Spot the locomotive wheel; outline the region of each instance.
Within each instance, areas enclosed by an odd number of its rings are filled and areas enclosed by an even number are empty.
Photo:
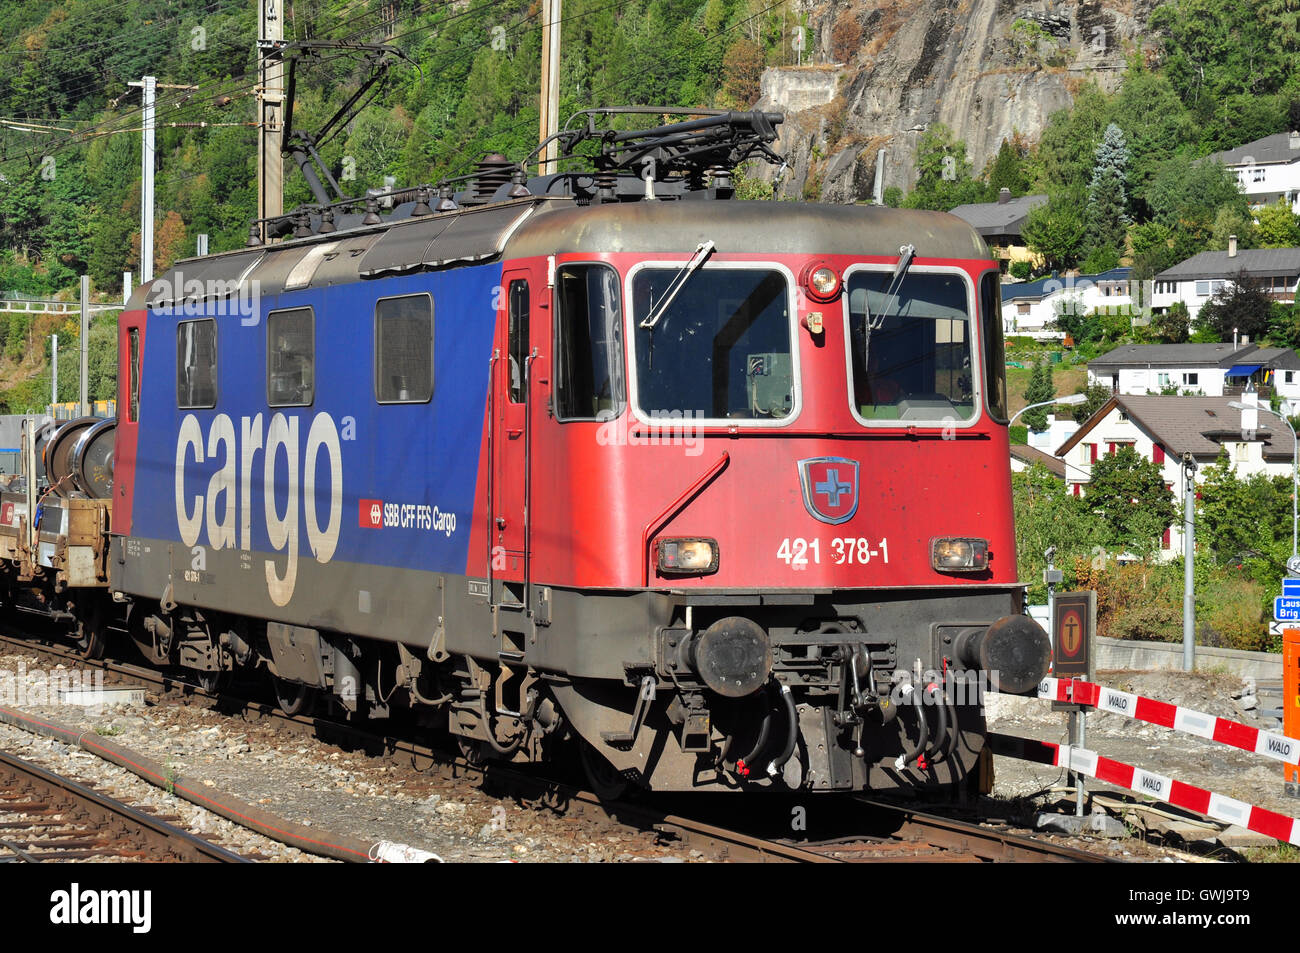
[[[602,801],[612,801],[620,799],[627,795],[630,784],[590,743],[579,739],[580,757],[584,773],[593,793]]]
[[[103,607],[97,602],[93,602],[86,616],[78,620],[75,631],[76,637],[76,647],[79,655],[85,659],[95,661],[104,658],[107,640],[107,631],[103,619]]]
[[[316,696],[316,690],[310,686],[286,681],[277,677],[272,677],[276,700],[279,707],[287,715],[293,716],[309,714],[315,706]]]

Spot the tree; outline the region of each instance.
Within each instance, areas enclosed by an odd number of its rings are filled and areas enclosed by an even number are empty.
[[[730,101],[743,108],[747,108],[759,99],[760,80],[763,69],[763,52],[757,45],[745,37],[741,37],[729,47],[723,61],[723,91]],[[845,18],[849,22],[856,22],[849,18]]]
[[[1262,285],[1243,270],[1223,286],[1201,310],[1198,316],[1198,322],[1203,328],[1213,331],[1221,341],[1233,340],[1234,334],[1247,335],[1255,341],[1267,333],[1272,315],[1273,301]]]
[[[1089,187],[1087,212],[1088,222],[1087,240],[1093,249],[1123,250],[1126,230],[1129,223],[1125,185],[1126,170],[1129,163],[1129,153],[1123,132],[1112,122],[1106,129],[1103,140],[1095,150],[1096,161]]]
[[[1030,187],[1029,179],[1021,149],[1004,139],[994,160],[987,169],[986,176],[990,191],[996,197],[1004,187],[1008,189],[1013,197],[1018,197],[1027,193]]]
[[[1284,197],[1255,211],[1255,216],[1257,221],[1256,236],[1258,247],[1269,248],[1289,248],[1300,247],[1300,217],[1294,213]]]
[[[1161,343],[1177,344],[1187,342],[1190,329],[1190,313],[1185,303],[1177,300],[1166,311],[1152,314],[1150,327],[1152,334],[1159,338]]]
[[[1027,215],[1021,234],[1028,248],[1043,258],[1047,270],[1054,271],[1069,268],[1077,261],[1083,246],[1084,220],[1082,195],[1063,193],[1050,197],[1048,202],[1033,208]]]
[[[915,189],[903,202],[903,207],[947,211],[959,205],[982,201],[985,197],[985,187],[971,178],[971,165],[964,142],[955,138],[951,130],[943,123],[936,123],[926,130],[918,140],[917,149],[918,182]]]
[[[1145,559],[1158,550],[1161,536],[1175,518],[1172,491],[1165,485],[1161,468],[1138,454],[1131,445],[1123,445],[1094,464],[1086,498],[1090,506],[1104,521],[1108,534],[1108,542],[1121,550],[1125,549]]]
[[[1239,478],[1226,452],[1222,451],[1214,464],[1206,468],[1200,490],[1197,519],[1197,542],[1211,551],[1216,562],[1223,564],[1239,564],[1252,558],[1265,560],[1268,582],[1283,572],[1291,547],[1291,478],[1287,476],[1270,477],[1259,473],[1245,479]]]
[[[1072,413],[1073,419],[1079,423],[1084,423],[1113,397],[1111,389],[1101,384],[1092,384],[1081,388],[1075,393],[1084,393],[1086,398],[1085,402],[1074,407]]]
[[[1090,558],[1105,539],[1105,527],[1082,498],[1071,495],[1066,484],[1037,462],[1023,473],[1012,473],[1012,492],[1014,504],[1018,570],[1021,579],[1030,580],[1029,597],[1037,601],[1045,601],[1046,592],[1041,573],[1045,566],[1044,553],[1048,547],[1056,547],[1055,564],[1064,570],[1067,588],[1075,586],[1073,566]]]
[[[1032,404],[1053,399],[1055,395],[1055,387],[1052,380],[1051,366],[1041,357],[1033,371],[1024,395],[1027,404]],[[1026,411],[1023,415],[1024,424],[1035,432],[1045,430],[1047,426],[1047,408],[1043,407]]]

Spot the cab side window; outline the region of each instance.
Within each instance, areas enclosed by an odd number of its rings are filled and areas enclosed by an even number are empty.
[[[289,310],[272,312],[267,317],[267,398],[269,406],[309,406],[314,400],[314,315],[311,308],[298,308]]]

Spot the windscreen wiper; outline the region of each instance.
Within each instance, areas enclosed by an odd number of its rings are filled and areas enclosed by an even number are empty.
[[[640,328],[653,330],[668,308],[691,276],[715,250],[715,243],[711,239],[698,245],[691,258],[676,275],[666,290],[664,295],[653,307],[650,312],[639,324]]]
[[[885,302],[878,314],[873,316],[868,305],[864,314],[863,367],[863,374],[869,374],[869,353],[871,333],[882,326],[886,317],[891,316],[903,281],[915,256],[915,246],[909,243],[901,246],[899,250],[899,260],[892,275],[890,283],[885,293]]]

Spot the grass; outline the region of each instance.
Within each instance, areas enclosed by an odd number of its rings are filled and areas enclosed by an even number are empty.
[[[1287,844],[1279,844],[1273,847],[1253,848],[1244,848],[1239,852],[1245,861],[1251,863],[1295,863],[1300,862],[1300,848]]]
[[[113,725],[101,725],[94,728],[95,733],[102,737],[112,737],[120,735],[126,730],[119,726]]]
[[[1071,366],[1053,365],[1053,381],[1058,396],[1065,396],[1075,393],[1086,384],[1087,373],[1085,366]],[[1027,405],[1024,395],[1032,374],[1032,368],[1013,368],[1007,367],[1006,372],[1010,413],[1013,414]],[[1061,408],[1061,414],[1069,414],[1071,407]]]

